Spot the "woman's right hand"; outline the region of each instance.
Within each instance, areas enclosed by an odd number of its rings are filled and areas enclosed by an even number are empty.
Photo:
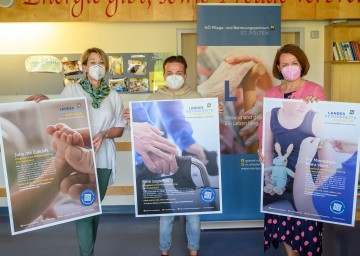
[[[263,164],[265,163],[265,157],[262,153],[262,147],[259,147],[257,151],[258,156],[259,160],[260,163]]]
[[[36,95],[29,96],[29,97],[24,100],[27,101],[34,101],[38,103],[39,102],[43,100],[47,100],[49,99],[46,95],[40,94],[34,94]]]
[[[130,122],[130,109],[129,108],[125,108],[123,112],[123,117],[129,124]]]
[[[271,178],[271,173],[266,167],[264,170],[264,181],[265,185],[273,185],[274,183],[274,182]],[[261,164],[264,164],[265,162],[265,157],[262,152],[262,147],[259,147],[257,151],[258,157]]]

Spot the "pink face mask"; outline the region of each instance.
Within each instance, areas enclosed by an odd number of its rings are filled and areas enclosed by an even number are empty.
[[[301,68],[299,66],[293,65],[289,65],[291,66],[287,66],[282,69],[281,72],[285,80],[290,81],[294,81],[298,79],[300,77],[301,73]]]

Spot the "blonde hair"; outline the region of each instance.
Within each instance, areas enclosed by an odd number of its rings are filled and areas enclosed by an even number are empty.
[[[109,61],[107,56],[103,50],[99,48],[94,47],[86,50],[84,52],[81,56],[80,61],[82,65],[87,65],[88,59],[91,53],[97,53],[104,62],[105,64],[105,69],[107,74],[109,70]]]

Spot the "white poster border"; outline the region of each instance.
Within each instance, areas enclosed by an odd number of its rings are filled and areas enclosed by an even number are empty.
[[[292,217],[335,224],[354,227],[355,223],[356,206],[358,186],[359,176],[359,157],[357,153],[360,148],[360,120],[356,118],[356,114],[360,114],[360,104],[356,103],[321,101],[322,102],[307,103],[309,107],[318,110],[322,110],[322,116],[334,116],[333,120],[337,120],[336,117],[344,118],[349,112],[353,111],[352,115],[354,119],[352,123],[357,134],[351,134],[344,132],[328,129],[335,136],[331,136],[331,138],[338,138],[350,141],[355,138],[354,143],[357,143],[357,151],[355,151],[356,155],[356,163],[353,186],[350,192],[352,199],[351,221],[347,223],[343,222],[341,218],[331,220],[333,221],[315,217],[310,217],[315,214],[309,213],[298,213],[293,210],[294,214],[289,214],[289,211],[284,208],[282,213],[280,207],[276,209],[279,211],[264,210],[264,175],[265,165],[262,163],[261,186],[261,193],[260,212]],[[266,145],[265,141],[267,136],[266,131],[266,113],[270,112],[274,108],[282,106],[282,102],[285,101],[291,103],[303,103],[303,100],[284,99],[276,98],[264,98],[264,105],[262,133],[263,134],[262,147],[262,153],[266,159],[265,149]],[[339,123],[342,121],[338,122],[334,121],[334,126]],[[320,215],[317,216],[331,218],[328,216]],[[344,110],[348,110],[348,112],[342,111]],[[337,164],[341,164],[339,161]],[[337,154],[342,154],[338,152]]]
[[[222,213],[222,197],[221,178],[220,145],[218,121],[219,116],[218,111],[218,98],[197,98],[195,99],[186,99],[164,100],[137,101],[128,102],[130,106],[131,122],[131,132],[132,152],[133,174],[134,186],[135,216],[138,217],[169,216],[187,215],[202,214],[200,215],[211,214],[218,214]],[[210,103],[211,105],[212,112],[211,116],[212,120],[216,126],[211,128],[212,127],[200,127],[212,131],[213,137],[212,138],[215,142],[216,146],[218,171],[218,182],[219,184],[218,191],[215,196],[218,197],[219,203],[219,209],[215,211],[207,211],[185,212],[168,213],[144,214],[139,214],[139,206],[137,201],[138,195],[137,191],[136,172],[136,166],[135,151],[134,138],[133,111],[131,105],[138,103],[150,103],[155,104],[158,102],[180,102],[186,105],[202,105]],[[196,128],[199,130],[199,127]]]
[[[3,142],[3,132],[0,123],[0,151],[1,155],[3,172],[5,180],[6,196],[8,207],[10,224],[11,234],[16,235],[25,233],[33,231],[66,223],[89,217],[98,215],[102,214],[102,206],[99,198],[97,198],[98,202],[98,211],[94,213],[85,214],[81,216],[71,218],[37,226],[22,230],[16,231],[14,227],[13,210],[11,206],[10,190],[8,182],[8,175],[6,163],[4,143]],[[1,103],[0,106],[13,106],[16,108],[24,105],[39,104],[50,104],[54,102],[65,102],[82,101],[85,105],[85,112],[87,120],[87,124],[90,134],[90,141],[92,142],[92,133],[91,129],[90,120],[87,101],[85,97],[73,97],[71,98],[51,99],[43,101],[37,103],[33,101],[25,102],[19,102]],[[98,183],[98,178],[96,174],[97,169],[96,164],[95,156],[93,153],[93,160],[96,182],[96,190],[98,196],[100,195]],[[91,150],[94,152],[93,144],[91,143]]]

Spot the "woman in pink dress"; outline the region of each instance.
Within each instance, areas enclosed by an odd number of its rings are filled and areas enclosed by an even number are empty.
[[[273,245],[276,249],[282,241],[283,242],[288,256],[310,256],[321,255],[322,251],[322,238],[323,226],[321,222],[307,220],[284,216],[280,216],[272,214],[265,214],[264,225],[264,250],[269,249]],[[289,44],[282,47],[277,53],[274,60],[272,73],[275,77],[281,80],[281,84],[270,89],[266,93],[265,97],[289,99],[302,99],[306,102],[311,102],[321,100],[325,100],[324,90],[321,86],[312,82],[302,79],[308,72],[310,65],[304,52],[296,45]],[[258,151],[259,159],[262,164],[266,163],[266,157],[271,157],[262,154],[262,122],[259,128],[259,147]],[[289,190],[289,194],[292,197],[292,184],[286,187],[284,194]],[[288,201],[294,206],[293,197]],[[271,118],[277,118],[276,116]]]

